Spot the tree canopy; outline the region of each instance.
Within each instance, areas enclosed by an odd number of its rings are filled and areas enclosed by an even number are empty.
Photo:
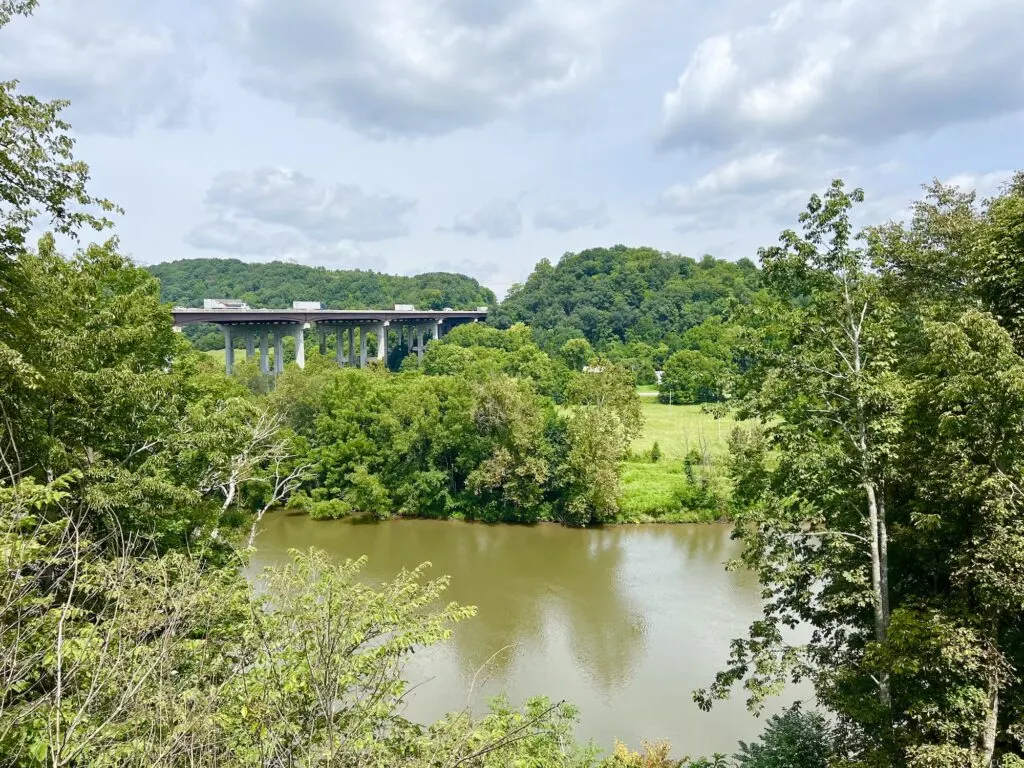
[[[203,298],[229,298],[242,300],[257,308],[288,308],[294,300],[322,301],[325,308],[342,309],[387,308],[397,303],[412,304],[422,309],[470,309],[495,303],[495,294],[474,279],[454,273],[434,272],[409,276],[391,275],[369,270],[339,270],[280,262],[252,263],[220,258],[214,259],[187,259],[154,265],[147,269],[160,280],[161,300],[177,305],[202,306]]]
[[[706,256],[699,260],[642,247],[615,246],[610,248],[594,248],[575,253],[566,253],[555,265],[543,258],[524,284],[514,286],[493,315],[492,322],[503,328],[519,321],[532,327],[540,347],[555,354],[570,338],[583,337],[599,352],[606,353],[614,347],[638,342],[655,347],[664,344],[669,352],[684,346],[682,335],[709,318],[727,316],[735,303],[747,302],[760,285],[759,270],[748,258],[733,262]]]

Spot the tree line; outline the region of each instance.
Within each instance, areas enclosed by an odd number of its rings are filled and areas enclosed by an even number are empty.
[[[467,276],[444,272],[425,273],[412,276],[391,275],[370,270],[339,270],[280,262],[249,263],[234,259],[181,259],[151,266],[146,269],[160,280],[161,300],[175,305],[197,307],[207,298],[230,298],[244,301],[254,307],[279,309],[290,308],[294,300],[321,301],[325,308],[343,309],[387,308],[397,304],[412,304],[422,309],[471,309],[496,303],[493,292]],[[185,334],[201,349],[219,349],[224,347],[223,336],[214,326],[202,324],[186,327]]]
[[[295,441],[295,460],[308,468],[291,506],[308,509],[316,517],[339,517],[358,512],[385,518],[393,514],[530,523],[549,519],[577,527],[612,520],[618,508],[619,463],[642,424],[639,405],[629,372],[614,368],[597,375],[571,371],[553,361],[532,343],[529,330],[520,325],[505,331],[474,324],[457,327],[442,340],[430,343],[420,369],[415,356],[405,357],[404,370],[394,375],[382,367],[365,370],[339,368],[330,356],[311,355],[304,370],[291,366],[267,397],[267,408],[280,416]],[[259,387],[261,378],[254,360],[239,374]]]

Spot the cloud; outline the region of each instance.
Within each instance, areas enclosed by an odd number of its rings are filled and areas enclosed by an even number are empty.
[[[364,250],[359,244],[346,241],[331,243],[318,243],[302,236],[299,232],[277,229],[269,229],[259,224],[248,223],[244,225],[226,218],[213,218],[198,225],[188,232],[183,240],[195,249],[216,251],[257,260],[278,260],[331,266],[335,268],[368,268],[383,272],[387,266],[385,260]]]
[[[664,95],[661,147],[733,147],[760,140],[807,140],[876,142],[911,133],[929,133],[953,123],[985,119],[1024,109],[1024,48],[1020,44],[1020,31],[1024,26],[1024,4],[1017,0],[923,0],[919,3],[892,3],[885,0],[793,1],[774,12],[765,23],[707,38],[696,47],[675,89]]]
[[[26,91],[45,99],[70,99],[67,118],[79,133],[127,134],[143,123],[172,128],[191,121],[201,112],[193,92],[204,66],[189,35],[161,18],[154,3],[139,3],[132,0],[47,0],[29,17],[17,18],[0,32],[0,71],[21,80]]]
[[[416,200],[402,196],[364,192],[359,186],[340,184],[321,186],[313,179],[297,171],[279,168],[261,168],[248,171],[224,171],[216,177],[206,194],[206,202],[221,213],[237,218],[291,228],[310,240],[321,243],[328,243],[340,240],[373,241],[402,236],[410,232],[405,216],[416,206]]]
[[[730,160],[714,168],[691,183],[674,185],[665,190],[649,207],[651,213],[679,217],[678,231],[730,228],[753,216],[774,220],[800,208],[809,196],[808,171],[800,168],[780,150],[766,150]]]
[[[674,185],[663,192],[653,206],[654,212],[669,214],[683,214],[695,212],[720,205],[723,199],[747,197],[785,188],[798,174],[797,169],[786,161],[779,149],[756,153],[731,160],[713,169],[690,184]]]
[[[997,195],[1003,186],[1012,179],[1014,172],[1010,170],[1000,170],[987,173],[974,173],[966,172],[957,174],[947,179],[943,183],[947,185],[960,187],[964,191],[972,190],[976,192],[979,200]]]
[[[292,104],[301,112],[344,122],[363,134],[375,137],[436,135],[486,123],[576,87],[598,66],[601,43],[611,15],[624,5],[624,0],[488,0],[386,0],[340,3],[327,0],[236,0],[235,41],[247,63],[244,83],[262,95]]]
[[[542,208],[535,213],[534,224],[537,228],[566,232],[578,229],[600,229],[605,227],[611,222],[604,201],[590,205],[582,205],[575,201],[566,200],[553,203]]]
[[[444,272],[467,275],[483,282],[500,273],[501,269],[497,263],[491,261],[479,262],[467,258],[457,261],[444,259],[431,263],[426,270],[417,267],[406,271],[407,275],[417,275],[427,272]]]
[[[508,199],[496,199],[471,212],[460,214],[451,227],[451,231],[473,236],[481,235],[494,239],[508,239],[518,236],[523,230],[522,216],[516,200]]]
[[[397,195],[369,193],[356,186],[340,184],[324,185],[297,171],[279,168],[261,168],[247,171],[225,171],[216,176],[205,195],[212,217],[196,226],[185,237],[185,242],[195,248],[258,258],[287,258],[316,263],[343,263],[348,266],[368,266],[380,271],[384,263],[364,250],[362,243],[403,236],[410,231],[405,217],[415,206],[415,200]]]

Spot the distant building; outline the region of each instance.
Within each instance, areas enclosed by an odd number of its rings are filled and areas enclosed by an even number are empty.
[[[219,309],[246,310],[250,309],[247,303],[239,300],[229,299],[204,299],[203,309]]]
[[[394,304],[394,311],[416,311],[414,305],[410,304]]]
[[[306,301],[292,301],[292,308],[298,310],[322,310],[322,302]]]

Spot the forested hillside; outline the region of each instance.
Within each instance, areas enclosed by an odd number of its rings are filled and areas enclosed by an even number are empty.
[[[569,339],[583,336],[601,353],[620,344],[639,342],[655,347],[663,344],[673,351],[687,346],[682,334],[709,318],[726,316],[733,301],[746,301],[759,287],[759,271],[749,259],[732,262],[706,256],[699,261],[645,247],[634,248],[618,245],[611,248],[596,248],[565,254],[556,265],[542,259],[524,285],[514,286],[493,317],[499,328],[521,321],[531,327],[540,346],[553,353]]]
[[[459,274],[439,272],[408,276],[391,275],[367,270],[336,270],[281,262],[247,263],[234,259],[185,259],[151,266],[147,270],[160,280],[162,300],[176,305],[201,306],[204,298],[231,298],[243,300],[254,306],[269,308],[286,308],[295,300],[323,301],[325,308],[350,309],[387,307],[397,303],[409,303],[425,309],[440,309],[447,307],[462,309],[494,304],[494,293],[473,279]]]

